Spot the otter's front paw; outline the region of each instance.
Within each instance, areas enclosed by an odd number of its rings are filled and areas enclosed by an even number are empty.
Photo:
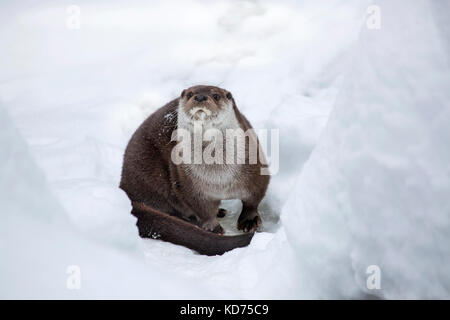
[[[242,230],[245,232],[253,232],[257,230],[262,224],[262,220],[258,214],[255,215],[250,217],[248,217],[238,221],[238,225],[237,226],[238,230]]]
[[[218,222],[214,219],[215,220],[210,220],[203,223],[201,226],[203,229],[214,233],[221,234],[221,235],[224,234],[224,230]]]

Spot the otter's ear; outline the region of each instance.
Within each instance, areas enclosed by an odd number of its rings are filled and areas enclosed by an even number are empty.
[[[229,92],[228,91],[226,95],[227,99],[230,99],[231,101],[232,97],[232,94]]]
[[[181,94],[181,97],[184,98],[186,90],[183,90]]]

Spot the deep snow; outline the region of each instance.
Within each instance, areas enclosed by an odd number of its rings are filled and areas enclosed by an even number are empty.
[[[0,208],[3,218],[0,228],[0,297],[63,298],[337,298],[376,296],[390,298],[450,298],[449,253],[450,186],[449,71],[450,35],[448,1],[381,1],[381,30],[369,30],[365,23],[368,1],[284,2],[253,1],[218,2],[204,1],[163,2],[129,1],[126,5],[111,1],[81,2],[81,29],[73,30],[66,28],[67,8],[73,2],[9,2],[0,4],[0,55]],[[255,128],[280,128],[280,172],[273,177],[266,199],[260,208],[266,229],[255,236],[250,246],[215,257],[199,256],[188,249],[159,241],[138,239],[127,196],[118,187],[123,150],[134,129],[155,109],[179,95],[184,87],[205,82],[229,89]],[[378,264],[382,273],[381,290],[366,289],[366,267]],[[68,265],[81,266],[81,290],[66,289]],[[231,202],[224,204],[236,214],[240,205]],[[232,226],[237,215],[228,218],[227,225]]]
[[[322,282],[333,282],[338,291],[348,294],[343,288],[354,279],[360,287],[366,286],[366,270],[369,265],[378,265],[382,272],[383,286],[378,295],[387,298],[423,298],[450,297],[450,275],[447,270],[450,263],[450,151],[448,143],[450,135],[450,102],[449,52],[445,45],[449,38],[448,28],[442,23],[450,11],[450,2],[432,3],[417,1],[408,6],[407,14],[399,14],[404,8],[402,1],[392,1],[381,4],[383,14],[382,27],[379,31],[363,30],[353,52],[353,68],[347,71],[346,79],[324,133],[294,187],[295,192],[284,207],[282,218],[297,252],[306,254],[312,261],[309,267],[314,270],[323,265],[330,266],[313,280],[316,284]]]

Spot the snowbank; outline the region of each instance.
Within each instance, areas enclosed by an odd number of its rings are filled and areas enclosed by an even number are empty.
[[[416,1],[385,1],[379,3],[382,12],[381,29],[375,30],[364,28],[355,49],[352,65],[346,74],[346,80],[323,136],[297,181],[295,189],[284,208],[282,218],[291,243],[295,246],[305,272],[313,277],[314,295],[327,297],[351,295],[360,288],[368,293],[387,298],[450,298],[449,254],[450,238],[450,150],[448,144],[450,136],[450,85],[448,35],[448,2]],[[381,271],[381,290],[366,289],[367,269],[371,265],[378,265]],[[325,282],[332,290],[322,290]]]
[[[167,272],[155,266],[147,266],[135,237],[130,240],[126,249],[105,245],[75,230],[67,220],[63,209],[49,191],[44,176],[31,158],[26,145],[12,124],[10,118],[0,105],[0,145],[4,146],[0,149],[0,209],[2,221],[0,225],[0,249],[2,262],[0,266],[0,298],[38,299],[121,298],[185,298],[189,296],[200,298],[211,297],[211,293],[200,285]],[[79,272],[79,281],[72,282],[74,266]],[[134,226],[131,217],[128,222],[123,221],[124,225]],[[172,290],[173,286],[168,284],[176,283],[177,291]],[[80,283],[78,290],[73,283]],[[132,241],[135,246],[129,246]]]

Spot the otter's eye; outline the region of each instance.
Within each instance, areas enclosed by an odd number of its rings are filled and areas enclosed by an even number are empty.
[[[187,95],[187,99],[190,99],[193,95],[192,91],[191,93],[190,91]]]
[[[218,94],[213,94],[213,96],[214,100],[219,101],[220,97]]]

